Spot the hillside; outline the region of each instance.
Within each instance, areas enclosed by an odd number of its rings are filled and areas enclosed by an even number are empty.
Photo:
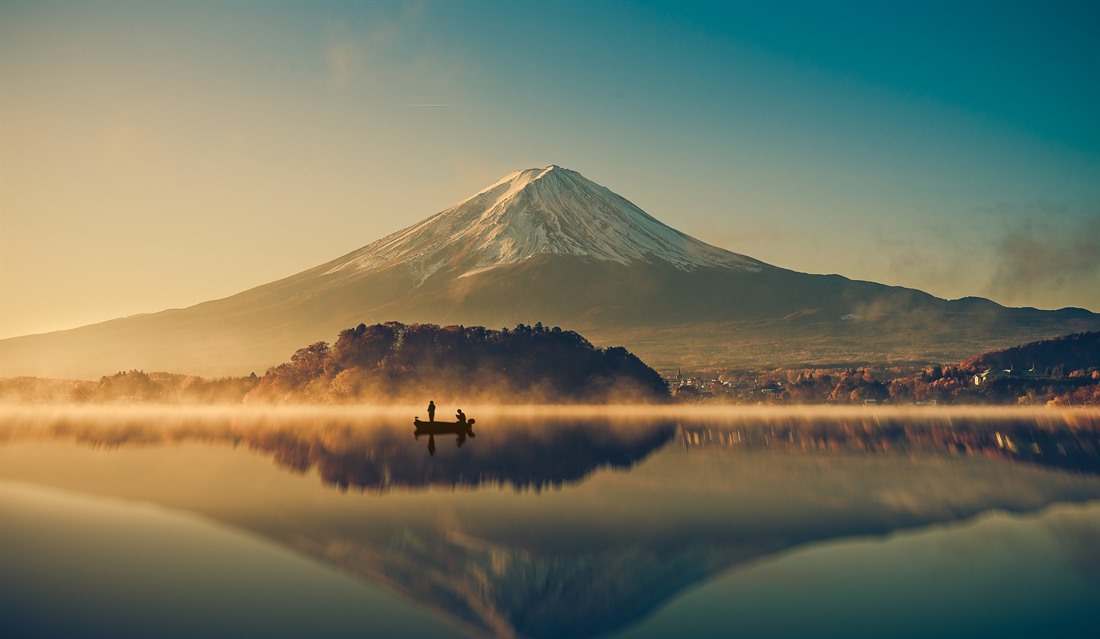
[[[1100,368],[1100,331],[1073,334],[980,354],[960,362],[960,367],[970,370],[977,369],[993,369],[1023,371],[1030,370],[1051,374],[1063,373],[1068,374],[1073,371]]]
[[[753,404],[762,402],[804,404],[884,402],[901,405],[915,403],[1072,406],[1077,405],[1100,405],[1100,332],[1074,334],[979,354],[953,364],[932,364],[901,371],[897,367],[781,368],[765,371],[728,372],[717,379],[689,374],[672,392],[679,401],[715,401]]]
[[[496,402],[500,403],[557,402],[657,401],[669,397],[664,379],[622,347],[596,348],[578,333],[551,327],[518,325],[514,330],[492,330],[481,327],[445,326],[389,322],[343,330],[334,344],[319,342],[298,350],[287,363],[271,368],[245,398],[246,403],[395,401],[425,402],[430,398],[447,402]]]

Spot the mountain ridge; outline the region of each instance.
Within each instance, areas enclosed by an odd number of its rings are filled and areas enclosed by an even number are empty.
[[[1083,310],[1044,311],[1008,308],[979,297],[948,301],[919,290],[789,270],[701,242],[662,223],[622,197],[575,172],[555,166],[516,171],[467,198],[422,221],[323,264],[231,296],[185,308],[138,315],[63,331],[0,340],[0,376],[97,377],[122,369],[171,370],[203,375],[247,375],[282,362],[303,344],[332,339],[347,326],[388,322],[506,326],[538,323],[579,331],[597,344],[624,345],[652,366],[759,366],[849,361],[956,361],[971,354],[1075,332],[1100,329],[1100,315]]]

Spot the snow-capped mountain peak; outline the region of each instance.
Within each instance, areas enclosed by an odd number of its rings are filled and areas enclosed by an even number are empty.
[[[544,254],[570,255],[622,263],[663,261],[688,272],[702,267],[722,267],[758,271],[761,265],[755,260],[704,243],[661,223],[624,198],[573,171],[554,165],[545,167],[515,171],[472,196],[419,223],[377,241],[341,259],[327,273],[377,271],[404,263],[414,270],[420,282],[445,266],[463,277]]]

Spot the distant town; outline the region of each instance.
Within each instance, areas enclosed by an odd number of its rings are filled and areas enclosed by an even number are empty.
[[[953,367],[930,366],[918,373],[902,377],[897,370],[864,368],[832,370],[825,369],[779,370],[763,372],[663,371],[662,376],[668,384],[673,397],[682,402],[753,404],[795,404],[818,403],[875,405],[887,404],[936,405],[943,403],[1044,405],[1094,405],[1099,403],[1100,373],[1095,370],[1080,370],[1055,375],[1034,369],[966,371]]]

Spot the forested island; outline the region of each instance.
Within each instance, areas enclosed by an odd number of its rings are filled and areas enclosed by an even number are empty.
[[[575,331],[520,324],[513,329],[492,330],[483,327],[443,326],[389,322],[370,326],[362,325],[342,331],[333,345],[321,341],[297,351],[288,362],[269,369],[257,386],[246,395],[245,402],[297,402],[420,401],[432,398],[448,401],[515,403],[639,401],[660,401],[668,398],[668,386],[660,375],[622,347],[597,348]]]

